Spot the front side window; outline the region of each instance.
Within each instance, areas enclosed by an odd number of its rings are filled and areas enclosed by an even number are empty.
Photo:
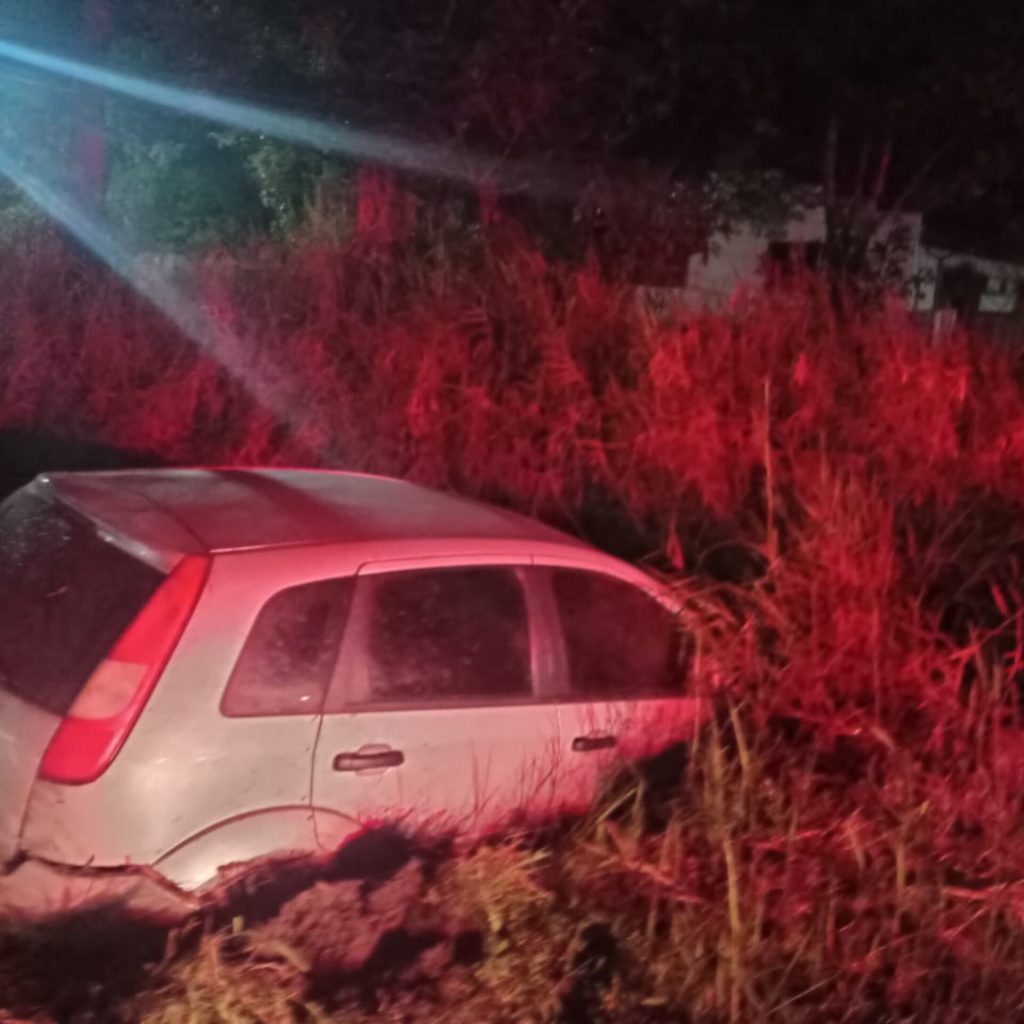
[[[569,673],[568,688],[574,696],[606,699],[648,696],[682,696],[682,677],[678,626],[672,613],[644,591],[619,579],[587,571],[553,570],[551,576],[565,642]]]
[[[270,599],[260,611],[240,655],[228,684],[222,704],[222,712],[230,717],[319,714],[337,658],[353,589],[353,579],[347,578],[315,582],[283,590]]]
[[[526,601],[521,583],[513,569],[501,567],[405,571],[366,577],[359,582],[366,590],[364,698],[372,703],[419,703],[517,699],[532,693]]]

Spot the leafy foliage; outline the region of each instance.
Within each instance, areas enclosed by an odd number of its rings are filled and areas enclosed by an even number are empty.
[[[703,235],[719,220],[756,219],[778,205],[779,189],[761,175],[773,172],[790,186],[820,185],[828,211],[828,263],[841,274],[864,272],[867,248],[884,213],[917,209],[965,219],[972,208],[1003,213],[1003,235],[1010,239],[1020,205],[1024,34],[1015,3],[991,0],[983,14],[936,0],[873,1],[849,11],[820,0],[654,3],[637,12],[614,0],[585,5],[561,0],[504,0],[484,6],[459,0],[389,1],[372,9],[347,9],[313,0],[285,7],[247,0],[230,6],[195,0],[171,6],[136,0],[122,14],[124,39],[145,40],[177,77],[254,99],[369,127],[385,126],[415,137],[453,138],[488,153],[574,165],[598,183],[610,174],[625,192],[637,186],[633,171],[641,167],[690,190],[690,219],[704,221]],[[746,180],[731,196],[743,205],[708,205],[714,180]]]
[[[132,0],[116,9],[114,44],[106,58],[118,67],[262,104],[415,138],[456,141],[494,157],[536,160],[554,178],[573,167],[574,194],[561,199],[563,219],[582,218],[584,239],[608,212],[611,182],[616,205],[631,206],[621,240],[609,253],[630,274],[669,236],[687,253],[697,252],[713,229],[785,215],[810,185],[827,210],[826,264],[841,279],[873,273],[869,250],[885,217],[916,209],[932,215],[947,239],[969,244],[971,222],[986,225],[987,242],[1011,246],[1021,241],[1024,31],[1011,0],[990,0],[983,14],[938,0],[872,0],[851,12],[820,0],[737,0],[730,2],[656,0],[639,13],[616,0],[503,0],[483,6],[463,0],[395,0],[353,8],[312,0],[294,3]],[[108,131],[119,162],[111,198],[115,212],[132,219],[133,235],[167,244],[234,239],[241,228],[288,232],[328,170],[319,156],[264,139],[233,136],[222,151],[200,123],[186,129],[163,116],[129,130],[118,99]],[[6,0],[0,10],[21,37],[66,49],[70,25],[30,28],[24,0]],[[534,201],[518,212],[557,234],[557,210]],[[150,159],[153,147],[178,146],[188,140],[180,160],[166,170]],[[157,225],[155,212],[170,192],[168,227]],[[647,199],[664,208],[636,215]],[[33,133],[20,133],[21,146],[36,145]]]

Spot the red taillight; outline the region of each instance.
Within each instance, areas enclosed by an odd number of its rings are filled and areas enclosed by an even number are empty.
[[[205,558],[185,557],[175,568],[123,634],[89,679],[49,744],[39,770],[40,777],[53,782],[79,784],[93,781],[111,764],[133,727],[162,673],[194,609],[207,578],[209,563]]]

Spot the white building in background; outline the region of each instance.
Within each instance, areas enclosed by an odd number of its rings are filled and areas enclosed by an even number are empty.
[[[766,264],[773,256],[802,247],[807,261],[813,263],[825,239],[825,220],[823,207],[816,207],[799,213],[788,221],[768,228],[741,224],[727,234],[713,235],[704,254],[695,254],[688,263],[686,286],[676,294],[684,303],[693,306],[717,306],[727,302],[739,287],[756,287],[763,281]]]
[[[758,287],[764,280],[766,268],[788,260],[816,266],[826,235],[824,207],[818,206],[798,212],[790,220],[771,226],[740,225],[733,231],[712,238],[706,254],[691,257],[682,298],[691,304],[716,305],[728,300],[738,287]],[[915,280],[922,270],[922,217],[916,213],[889,219],[876,235],[880,244],[895,232],[900,232],[902,276],[909,281]],[[913,291],[908,293],[908,304],[913,302]]]
[[[1017,264],[927,245],[921,216],[913,213],[887,222],[879,236],[899,229],[903,247],[903,277],[907,283],[906,302],[909,310],[927,320],[939,335],[946,332],[960,319],[968,318],[987,329],[1024,338],[1024,264]],[[664,309],[677,304],[692,308],[715,308],[726,304],[739,288],[756,289],[764,285],[767,269],[788,259],[814,265],[826,238],[824,208],[819,206],[804,210],[789,220],[773,226],[741,225],[731,232],[712,237],[706,253],[692,256],[688,264],[685,285],[672,288],[641,288],[643,301],[650,309]]]
[[[918,261],[918,279],[915,284],[913,307],[916,311],[927,312],[935,310],[942,277],[955,268],[969,267],[984,278],[984,286],[978,299],[978,313],[992,315],[1009,315],[1017,312],[1021,282],[1024,278],[1024,265],[932,247],[921,248]]]

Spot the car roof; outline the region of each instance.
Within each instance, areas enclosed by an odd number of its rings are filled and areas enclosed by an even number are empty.
[[[56,497],[119,534],[152,548],[187,553],[222,552],[292,546],[399,540],[478,539],[551,543],[586,549],[583,543],[529,518],[473,500],[447,494],[399,479],[357,473],[314,470],[250,469],[225,468],[137,470],[49,474],[37,479],[35,486],[51,489]]]

